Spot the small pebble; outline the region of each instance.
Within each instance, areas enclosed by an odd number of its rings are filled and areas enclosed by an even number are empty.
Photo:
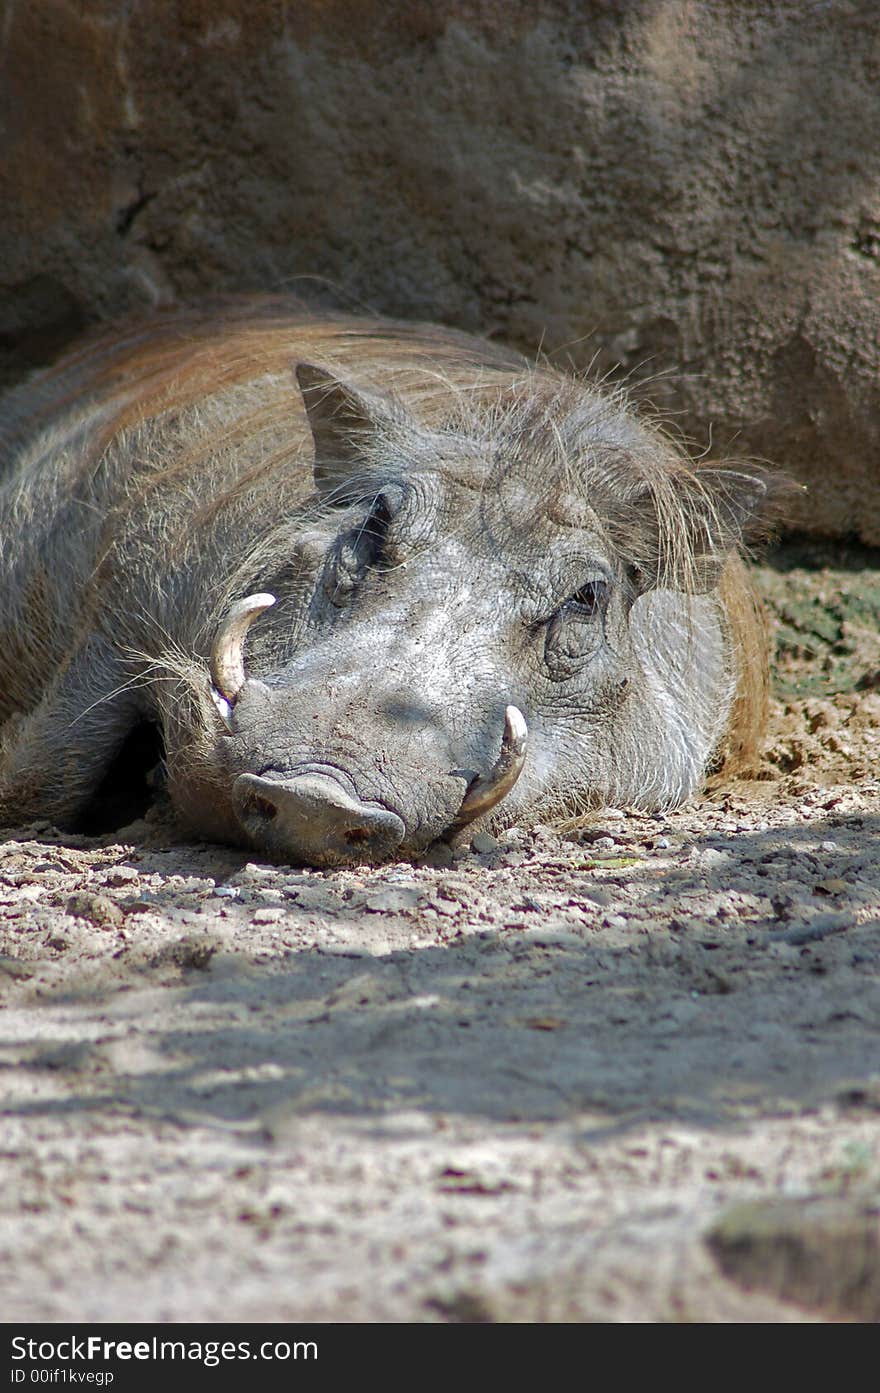
[[[256,910],[251,919],[252,924],[269,924],[276,923],[284,917],[284,910],[277,907],[269,906]]]
[[[139,879],[139,875],[138,871],[131,867],[122,865],[112,868],[106,875],[106,883],[111,886],[120,886],[130,884]]]
[[[479,831],[474,834],[471,843],[472,850],[478,854],[488,854],[499,850],[499,843],[497,839],[487,832],[483,831]]]
[[[123,913],[120,907],[109,897],[87,891],[78,891],[71,895],[66,903],[65,910],[69,915],[86,919],[97,925],[111,926],[120,924],[123,920]]]

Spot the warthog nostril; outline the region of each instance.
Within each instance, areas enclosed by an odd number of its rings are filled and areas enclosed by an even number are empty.
[[[382,860],[394,852],[404,838],[406,828],[401,818],[382,806],[363,802],[351,795],[332,777],[322,774],[303,774],[283,780],[249,775],[239,776],[233,787],[233,800],[238,820],[256,845],[275,856],[297,862],[320,864]]]

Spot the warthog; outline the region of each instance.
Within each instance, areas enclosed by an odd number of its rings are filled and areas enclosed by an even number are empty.
[[[284,297],[176,313],[89,342],[8,396],[0,427],[0,824],[46,819],[70,828],[100,821],[101,802],[159,758],[172,805],[188,829],[298,863],[331,864],[418,855],[436,841],[525,820],[571,818],[607,803],[651,810],[679,804],[723,759],[748,759],[762,721],[766,665],[759,619],[739,551],[764,509],[771,482],[759,468],[694,465],[617,394],[460,333],[424,325],[311,313]]]

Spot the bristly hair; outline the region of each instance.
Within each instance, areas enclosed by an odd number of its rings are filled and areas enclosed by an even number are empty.
[[[398,434],[401,449],[428,458],[404,426],[411,417],[448,440],[457,436],[465,456],[481,463],[484,487],[493,488],[503,472],[526,464],[536,503],[550,506],[561,490],[591,508],[603,523],[619,556],[642,577],[642,585],[697,592],[715,583],[726,558],[759,535],[777,511],[785,492],[778,476],[757,462],[693,463],[653,421],[643,425],[622,387],[597,386],[544,364],[530,369],[521,356],[449,329],[314,314],[288,296],[224,301],[204,311],[169,310],[148,324],[100,334],[46,375],[46,398],[57,411],[59,399],[76,403],[83,391],[113,394],[117,405],[100,419],[102,442],[159,414],[188,411],[218,395],[241,390],[242,409],[224,421],[206,414],[205,433],[166,464],[165,481],[190,473],[194,457],[232,460],[246,441],[248,468],[236,469],[193,508],[199,528],[295,458],[303,448],[302,428],[280,407],[287,392],[292,402],[297,389],[290,379],[290,343],[294,328],[314,362],[368,390],[379,384],[390,409],[376,441],[362,440],[365,477],[387,464],[390,435]],[[274,389],[247,402],[251,385],[275,379]],[[16,428],[15,392],[6,414]],[[407,404],[398,415],[394,398]],[[278,426],[287,414],[287,433]]]
[[[640,423],[622,390],[602,391],[542,367],[500,386],[491,377],[466,385],[437,374],[442,400],[425,398],[436,436],[413,435],[405,417],[390,412],[375,439],[361,441],[366,478],[387,465],[389,454],[429,468],[439,455],[458,461],[480,475],[483,492],[500,491],[510,479],[527,484],[535,512],[558,516],[563,499],[574,511],[600,522],[622,564],[641,577],[641,586],[699,593],[715,586],[726,561],[770,528],[784,491],[784,482],[763,464],[747,462],[693,464],[669,438]]]

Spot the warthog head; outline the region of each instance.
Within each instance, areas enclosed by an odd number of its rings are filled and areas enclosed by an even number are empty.
[[[304,364],[296,370],[314,441],[315,500],[294,520],[281,518],[238,571],[214,630],[200,691],[164,714],[171,795],[192,825],[205,834],[246,841],[273,857],[318,865],[417,855],[440,838],[455,838],[478,821],[490,827],[577,813],[606,802],[652,808],[675,804],[695,789],[727,726],[737,677],[727,615],[719,598],[719,580],[766,491],[760,470],[689,467],[661,435],[638,423],[618,399],[557,375],[530,376],[494,395],[456,391],[448,418],[427,427],[396,400]]]

